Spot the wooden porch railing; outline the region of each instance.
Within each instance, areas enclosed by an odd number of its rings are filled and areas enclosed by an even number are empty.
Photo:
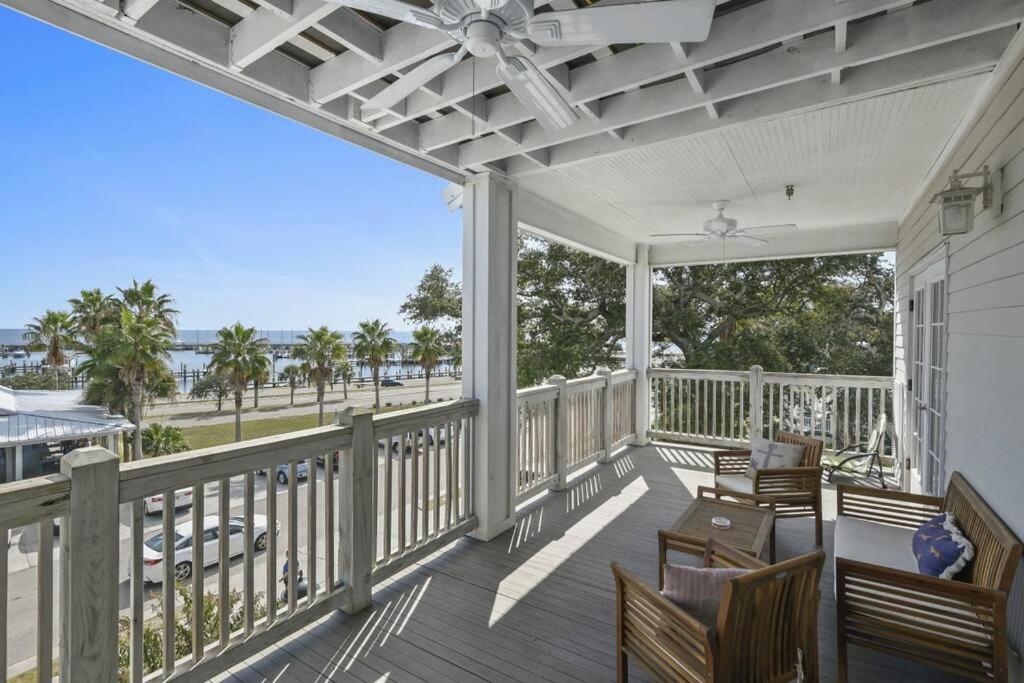
[[[780,430],[816,436],[824,441],[826,450],[839,450],[865,441],[879,418],[892,408],[892,379],[887,377],[776,373],[766,373],[757,365],[748,371],[651,369],[648,374],[651,380],[652,417],[651,438],[729,447],[749,443],[752,433],[771,438]],[[884,453],[892,453],[891,436],[886,434]]]
[[[635,432],[636,371],[599,369],[593,376],[570,380],[554,375],[545,384],[520,390],[517,394],[517,421],[518,435],[516,461],[517,467],[516,493],[519,500],[524,500],[547,488],[558,490],[565,487],[566,476],[599,459],[605,459],[631,439]]]
[[[62,517],[59,590],[61,674],[71,680],[204,681],[336,609],[355,612],[369,605],[372,585],[474,528],[471,435],[479,405],[477,400],[461,400],[375,416],[365,409],[350,409],[335,425],[124,464],[111,452],[99,447],[81,448],[62,459],[62,474],[0,485],[0,533],[17,526],[38,525],[39,539],[36,669],[38,681],[52,680],[54,601],[52,590],[54,518]],[[193,507],[188,525],[193,538],[216,537],[188,548],[164,542],[158,564],[162,609],[158,629],[162,667],[145,662],[143,636],[153,631],[144,611],[144,562],[154,562],[144,552],[142,500],[155,494],[170,502],[182,490],[191,490]],[[214,593],[221,606],[215,635],[204,634],[205,566],[208,552],[217,552]],[[0,671],[7,672],[7,609],[8,553],[0,553]],[[128,613],[119,611],[120,520],[128,522]],[[268,473],[264,525],[255,527],[257,471]],[[290,563],[286,600],[279,602],[278,543],[284,543]],[[241,565],[241,620],[224,606],[233,590],[231,571]],[[175,510],[167,503],[162,511],[162,538],[175,538]],[[307,594],[300,599],[295,570],[302,541]],[[183,615],[176,594],[182,583],[192,589],[191,614]],[[119,631],[126,623],[129,667],[119,667]],[[182,623],[197,625],[186,647],[176,635]],[[280,464],[287,480],[280,509],[276,473]],[[300,505],[299,463],[309,470]],[[257,564],[266,572],[266,586],[256,586]],[[232,505],[241,505],[241,514],[232,515]]]

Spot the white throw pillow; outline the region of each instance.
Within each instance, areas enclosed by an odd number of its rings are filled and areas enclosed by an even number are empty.
[[[761,438],[753,438],[751,446],[751,456],[749,465],[745,473],[747,477],[753,479],[757,470],[762,469],[787,468],[798,466],[802,460],[805,447],[801,445],[780,443]]]

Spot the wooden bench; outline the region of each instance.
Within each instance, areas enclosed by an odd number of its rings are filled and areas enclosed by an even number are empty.
[[[1021,542],[959,473],[953,474],[944,498],[844,485],[838,486],[838,515],[836,525],[835,566],[839,681],[847,681],[847,650],[849,643],[913,659],[974,680],[1008,681],[1007,597],[1022,554]],[[975,557],[952,581],[919,574],[910,544],[913,532],[923,522],[942,512],[952,513],[964,536],[974,544]],[[898,551],[905,542],[906,557]]]
[[[798,467],[761,469],[756,472],[754,479],[746,478],[745,473],[750,461],[751,450],[720,451],[713,453],[715,481],[715,487],[735,490],[749,494],[772,497],[775,503],[776,519],[803,517],[815,517],[815,544],[821,547],[823,539],[822,526],[821,461],[824,444],[821,440],[788,432],[778,432],[773,440],[777,442],[804,446],[804,454]]]

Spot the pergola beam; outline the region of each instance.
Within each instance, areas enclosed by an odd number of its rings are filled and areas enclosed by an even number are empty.
[[[611,230],[587,220],[563,208],[522,190],[518,194],[518,227],[523,230],[620,264],[631,264],[635,262],[636,254],[636,243]]]
[[[683,111],[669,116],[653,117],[629,127],[626,141],[619,142],[602,135],[593,135],[550,147],[549,168],[557,168],[637,148],[727,127],[839,104],[855,100],[988,71],[994,67],[1015,31],[1010,27],[993,33],[974,37],[850,69],[839,86],[834,86],[827,76],[807,79],[731,101],[720,106],[720,119],[714,120],[693,111]],[[603,120],[626,120],[645,103],[629,101],[630,93],[617,97],[614,110],[610,105]],[[537,170],[510,158],[507,168],[510,176],[527,175]],[[691,93],[675,88],[664,97],[694,97]],[[459,164],[464,165],[466,158],[460,155]]]
[[[317,26],[320,30],[342,45],[369,61],[378,64],[383,64],[383,31],[351,8],[342,7],[320,19]]]
[[[139,21],[147,12],[151,10],[158,0],[123,0],[122,4],[121,15],[122,20],[133,25]]]
[[[832,34],[822,33],[802,41],[796,49],[779,49],[704,73],[701,81],[705,96],[677,88],[676,97],[668,97],[659,112],[655,97],[664,97],[664,84],[606,98],[602,112],[609,111],[617,99],[630,98],[636,105],[638,98],[649,97],[651,102],[639,102],[635,117],[612,121],[604,113],[599,125],[586,121],[555,133],[549,133],[534,122],[524,124],[522,146],[514,148],[491,136],[460,145],[460,158],[469,163],[503,158],[530,149],[554,145],[587,136],[604,129],[621,127],[781,86],[796,81],[905,54],[1014,24],[1020,20],[1024,10],[1017,0],[999,0],[986,4],[984,9],[964,5],[956,0],[935,0],[900,13],[850,27],[849,48],[837,54]],[[571,75],[570,101],[587,101],[593,98],[592,83],[602,88],[621,85],[625,79],[640,73],[658,71],[636,63],[616,75],[624,80],[615,82],[616,74],[606,74],[604,79],[589,79],[577,69]],[[420,148],[435,149],[447,146],[433,137],[444,118],[424,124]],[[502,96],[491,101],[491,111],[495,118],[502,113]],[[651,45],[634,48],[631,52],[660,47]]]
[[[838,22],[860,18],[901,4],[892,0],[849,0],[839,4],[817,0],[767,0],[716,18],[707,41],[683,47],[679,44],[644,44],[571,71],[573,104],[586,102],[641,86],[683,73],[688,69],[699,69],[833,26]],[[447,115],[425,125],[421,147],[426,150],[436,149],[468,139],[468,127],[462,117]],[[492,98],[491,130],[533,120],[514,96],[507,94]],[[470,88],[468,61],[463,63],[465,74],[456,77],[454,69],[446,75],[445,96],[468,96]],[[478,68],[478,77],[485,72],[492,77],[477,92],[499,85],[491,63],[483,62]],[[431,103],[423,101],[421,105],[410,102],[409,116],[419,116]],[[575,50],[558,58],[563,62],[583,54],[587,50]],[[545,66],[549,66],[553,57],[551,49],[542,51]]]
[[[319,21],[340,8],[337,4],[315,0],[294,0],[291,14],[283,17],[281,12],[263,7],[258,8],[230,29],[229,52],[232,67],[241,70],[248,66]]]

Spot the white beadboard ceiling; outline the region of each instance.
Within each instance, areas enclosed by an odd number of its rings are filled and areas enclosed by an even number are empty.
[[[520,179],[519,187],[641,242],[679,242],[678,238],[651,238],[653,233],[701,231],[703,221],[715,214],[709,204],[718,198],[731,201],[727,214],[747,225],[795,223],[803,230],[822,230],[895,221],[944,148],[988,75],[973,76],[745,125],[740,125],[590,160]],[[791,183],[796,194],[787,201],[784,188]]]

